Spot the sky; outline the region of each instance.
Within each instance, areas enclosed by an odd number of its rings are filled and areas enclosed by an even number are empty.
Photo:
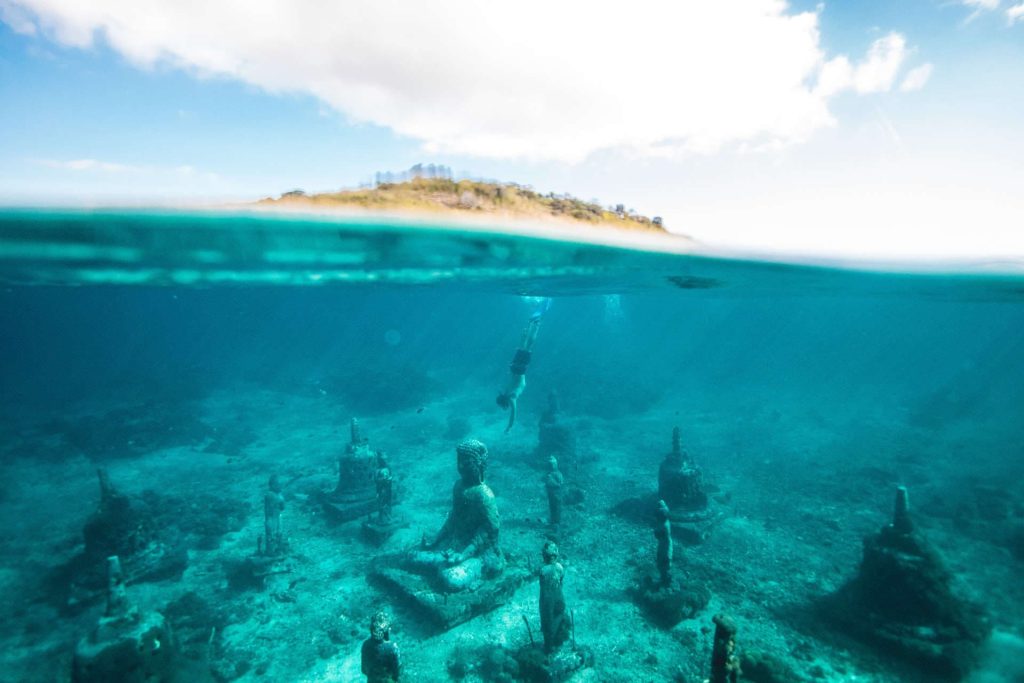
[[[446,164],[465,176],[512,181],[662,216],[668,228],[722,248],[849,257],[1024,259],[1024,0],[867,0],[819,3],[772,0],[634,0],[630,3],[446,0],[428,3],[367,0],[0,0],[0,205],[182,204],[248,200],[292,190],[325,191],[367,183],[377,171],[400,171],[418,162]]]

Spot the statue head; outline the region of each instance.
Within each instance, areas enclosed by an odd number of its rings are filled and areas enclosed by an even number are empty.
[[[277,474],[270,476],[268,483],[269,490],[275,493],[282,493],[283,487]]]
[[[554,472],[558,470],[558,462],[556,457],[552,455],[549,458],[548,462],[550,471]]]
[[[485,474],[488,452],[486,446],[477,439],[466,439],[457,446],[458,469],[463,481],[468,484],[475,484],[483,482]]]
[[[545,563],[548,564],[552,563],[558,560],[559,556],[559,549],[556,543],[550,540],[546,541],[542,549],[542,557]]]
[[[370,634],[373,639],[377,641],[384,641],[389,639],[391,624],[390,619],[386,613],[382,611],[378,611],[372,617],[370,621]]]
[[[382,450],[378,450],[376,453],[376,465],[379,469],[388,468],[389,466],[389,460],[386,452]]]

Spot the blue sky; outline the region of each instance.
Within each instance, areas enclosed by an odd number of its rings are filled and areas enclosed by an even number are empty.
[[[391,3],[254,0],[245,18],[228,2],[187,3],[156,0],[0,0],[0,202],[8,204],[188,202],[251,199],[291,189],[324,190],[357,185],[378,170],[400,170],[420,161],[446,164],[469,175],[512,180],[664,216],[669,227],[719,245],[861,255],[996,256],[1024,255],[1024,135],[1024,9],[1016,21],[1015,0],[789,3],[761,0],[682,3],[666,16],[663,3],[640,1],[609,13],[569,1],[559,10],[525,1],[513,16],[457,0],[436,4],[432,17]]]

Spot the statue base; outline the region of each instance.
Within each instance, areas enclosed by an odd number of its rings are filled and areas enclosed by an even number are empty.
[[[519,674],[518,680],[540,683],[559,683],[569,679],[580,670],[592,666],[594,659],[592,651],[584,647],[564,647],[549,654],[545,653],[542,644],[531,644],[520,649],[515,655],[515,659],[518,664]]]
[[[327,519],[335,523],[343,523],[362,518],[377,511],[378,504],[375,492],[371,492],[366,496],[342,496],[333,491],[325,492],[321,491],[319,499]]]
[[[438,590],[436,582],[421,574],[407,569],[402,556],[386,556],[379,559],[371,568],[370,579],[383,587],[415,611],[421,614],[442,632],[482,614],[489,612],[506,603],[520,586],[529,578],[529,571],[509,561],[500,575],[493,578],[480,580],[478,584],[460,592],[448,593]]]
[[[659,627],[670,629],[683,620],[693,618],[709,605],[711,594],[705,586],[684,586],[675,578],[667,586],[660,582],[659,577],[646,574],[640,577],[639,583],[633,586],[631,592],[635,602],[641,607],[647,618]]]
[[[385,521],[380,520],[375,517],[365,520],[362,525],[362,532],[364,537],[371,543],[378,545],[383,544],[397,530],[409,527],[409,522],[400,517],[394,515],[391,520]]]
[[[162,681],[171,679],[175,648],[173,636],[162,615],[156,612],[132,617],[102,618],[95,632],[78,643],[74,655],[71,680],[75,683],[107,683],[111,681]]]

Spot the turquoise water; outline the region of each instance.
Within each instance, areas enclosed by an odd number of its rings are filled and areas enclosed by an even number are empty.
[[[545,240],[453,227],[250,213],[0,211],[0,449],[0,509],[9,529],[0,539],[1,672],[9,680],[84,680],[81,642],[131,636],[123,620],[95,636],[105,606],[106,556],[117,553],[125,570],[127,595],[143,615],[162,614],[166,643],[148,680],[360,681],[360,647],[374,612],[387,611],[402,655],[402,680],[539,680],[528,644],[541,636],[535,572],[545,538],[558,541],[574,635],[560,653],[588,653],[578,681],[699,681],[712,675],[713,615],[725,612],[737,623],[737,655],[751,681],[1024,681],[1024,445],[1024,279],[1003,265],[928,273],[849,269],[705,256],[685,244],[659,245],[659,251]],[[470,436],[488,445],[487,475],[501,519],[501,551],[525,579],[462,623],[446,624],[377,574],[439,529],[449,510],[458,443]],[[659,620],[642,590],[657,561],[651,502],[675,426],[707,492],[707,514],[676,529],[672,584],[690,608],[670,625]],[[930,597],[891,612],[844,598],[870,580],[863,542],[891,522],[894,491],[907,486],[916,536],[943,570],[902,547]],[[367,535],[366,514],[338,520],[324,496],[336,487],[353,416],[373,449],[387,450],[394,478],[396,527],[382,538]],[[509,363],[540,298],[553,301],[540,322],[513,428],[494,397],[509,382]],[[564,508],[558,528],[548,525],[544,412],[556,391]],[[287,549],[265,560],[274,571],[253,576],[269,476],[282,481],[281,529]],[[95,482],[101,466],[127,507],[103,505]],[[464,594],[435,593],[447,605],[488,593],[491,578]]]

